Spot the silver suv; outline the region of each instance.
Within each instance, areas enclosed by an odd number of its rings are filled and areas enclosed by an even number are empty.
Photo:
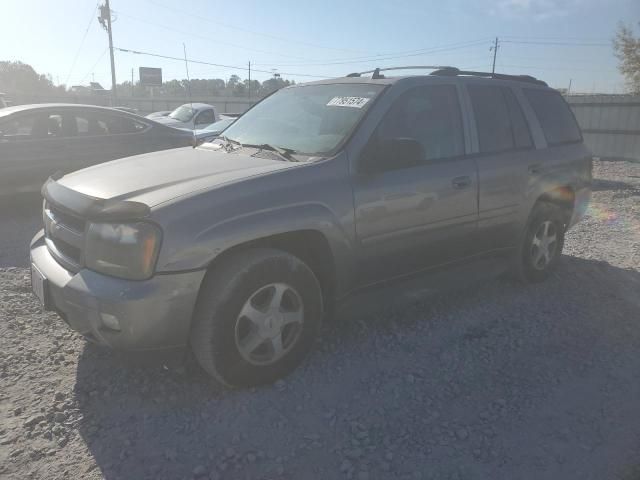
[[[229,127],[217,141],[197,147],[156,152],[103,164],[50,180],[44,186],[44,228],[31,242],[32,286],[45,308],[56,310],[69,326],[93,341],[116,349],[147,350],[190,347],[204,369],[226,386],[244,386],[271,382],[293,370],[309,351],[323,319],[337,301],[358,290],[417,272],[434,272],[487,258],[508,259],[514,274],[526,282],[544,280],[559,263],[565,231],[583,217],[590,195],[592,161],[571,111],[559,93],[532,77],[465,72],[446,66],[427,75],[386,78],[378,69],[368,78],[360,74],[285,88],[261,101]]]

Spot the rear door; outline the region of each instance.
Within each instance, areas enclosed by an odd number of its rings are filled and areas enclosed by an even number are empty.
[[[413,138],[421,144],[424,152],[422,160],[416,165],[404,166],[382,161],[387,167],[375,173],[356,173],[353,180],[356,228],[357,237],[360,244],[358,263],[359,284],[364,285],[394,276],[449,262],[467,255],[471,238],[475,231],[477,218],[477,176],[474,159],[465,156],[464,130],[458,91],[455,85],[427,85],[412,88],[400,96],[391,106],[374,133],[360,163],[364,163],[379,150],[378,146],[386,140],[401,138]]]
[[[527,197],[529,170],[535,166],[538,154],[535,149],[530,130],[515,92],[510,86],[475,84],[467,84],[467,90],[472,111],[472,121],[475,125],[476,136],[474,143],[479,174],[479,187],[478,252],[498,250],[515,245],[521,223],[521,208]]]

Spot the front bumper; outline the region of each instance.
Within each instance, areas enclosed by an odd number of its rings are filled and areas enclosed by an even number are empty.
[[[47,293],[49,308],[56,311],[72,329],[98,343],[115,349],[134,350],[159,350],[185,347],[188,343],[191,320],[201,282],[205,274],[205,270],[183,273],[157,274],[149,280],[135,281],[115,278],[86,269],[74,273],[61,266],[50,254],[45,244],[42,230],[31,241],[31,261],[47,280]]]

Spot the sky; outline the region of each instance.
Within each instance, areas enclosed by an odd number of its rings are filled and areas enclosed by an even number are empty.
[[[558,88],[571,86],[571,92],[623,93],[624,80],[619,73],[611,44],[618,22],[626,21],[640,34],[640,0],[314,0],[245,0],[237,2],[205,0],[112,0],[114,47],[180,58],[184,58],[183,43],[186,48],[191,78],[227,78],[234,73],[246,79],[249,60],[252,65],[252,78],[263,81],[277,72],[284,78],[302,82],[381,67],[412,65],[448,65],[490,72],[493,52],[489,49],[497,36],[499,40],[496,72],[533,75]],[[53,83],[71,85],[86,84],[93,79],[109,89],[111,84],[107,34],[97,22],[97,0],[0,0],[3,21],[0,30],[0,60],[22,61],[31,65],[37,72],[51,75]],[[138,67],[161,67],[164,80],[186,78],[184,62],[115,50],[116,81],[138,79]],[[198,64],[190,60],[223,65],[217,66]]]

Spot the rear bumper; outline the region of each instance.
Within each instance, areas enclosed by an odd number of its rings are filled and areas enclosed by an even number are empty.
[[[112,348],[136,351],[184,348],[188,343],[191,320],[201,282],[205,274],[204,270],[185,273],[159,274],[146,281],[134,281],[110,277],[85,269],[75,273],[64,268],[51,256],[45,244],[43,233],[39,232],[31,242],[31,261],[47,280],[48,307],[58,313],[72,329],[84,335],[95,342]]]

